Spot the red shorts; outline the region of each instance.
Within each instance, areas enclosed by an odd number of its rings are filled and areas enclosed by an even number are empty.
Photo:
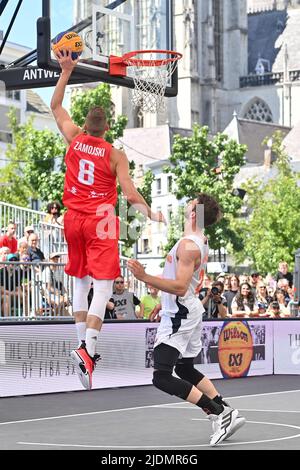
[[[68,210],[64,217],[64,229],[66,240],[68,244],[68,263],[65,269],[66,274],[79,278],[82,278],[88,275],[95,279],[114,279],[120,275],[120,266],[118,242],[119,236],[119,219],[115,216],[110,218],[109,220],[91,215],[87,215],[73,210]]]

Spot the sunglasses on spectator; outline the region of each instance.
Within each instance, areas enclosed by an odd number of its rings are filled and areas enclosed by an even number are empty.
[[[115,281],[116,284],[124,284],[124,281]]]
[[[51,209],[58,209],[58,207],[56,206],[52,206]]]

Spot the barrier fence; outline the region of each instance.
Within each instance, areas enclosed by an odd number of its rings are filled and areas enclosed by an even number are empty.
[[[45,317],[49,319],[64,319],[73,315],[72,304],[74,285],[74,280],[64,272],[66,263],[66,259],[62,262],[56,263],[44,262],[40,263],[26,262],[2,262],[0,266],[0,301],[1,309],[0,320],[18,320],[18,321],[34,319]],[[130,289],[140,296],[145,293],[145,286],[138,281],[132,279],[127,268],[127,258],[121,257],[120,261],[121,265],[121,272]],[[67,253],[63,257],[67,258]],[[129,284],[133,282],[132,286]]]

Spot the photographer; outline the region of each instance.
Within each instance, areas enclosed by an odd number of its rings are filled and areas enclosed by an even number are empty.
[[[205,312],[203,315],[203,319],[218,318],[224,318],[228,315],[227,306],[227,302],[226,298],[222,295],[224,288],[224,284],[220,281],[215,281],[210,289],[208,288],[206,292],[200,291],[199,298],[202,302],[204,309],[205,307]]]

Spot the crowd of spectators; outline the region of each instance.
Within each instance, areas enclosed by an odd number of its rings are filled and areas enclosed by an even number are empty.
[[[298,302],[294,301],[295,293],[295,289],[293,285],[293,275],[288,270],[288,266],[286,262],[279,262],[278,271],[274,277],[270,274],[264,277],[259,272],[254,272],[250,275],[244,274],[240,275],[220,273],[216,280],[212,280],[210,276],[205,276],[204,285],[199,294],[199,297],[202,302],[205,309],[204,319],[240,317],[245,318],[261,317],[278,318],[284,318],[292,316],[298,316]]]
[[[199,296],[205,309],[203,319],[226,318],[236,317],[241,318],[263,317],[276,318],[285,318],[291,316],[298,316],[298,302],[294,302],[295,292],[293,284],[293,274],[289,272],[287,263],[283,261],[279,263],[277,272],[273,277],[270,273],[265,277],[257,272],[242,275],[221,273],[214,277],[206,275]],[[39,246],[39,235],[32,224],[24,228],[24,236],[17,241],[16,234],[16,225],[13,221],[7,225],[6,233],[0,237],[0,263],[7,262],[0,265],[0,287],[2,316],[8,316],[11,311],[12,302],[20,304],[24,315],[28,315],[28,302],[29,290],[24,289],[24,285],[29,284],[32,280],[32,272],[25,263],[32,262],[36,267],[36,273],[42,273],[40,281],[43,304],[43,311],[59,311],[62,315],[71,314],[71,306],[67,290],[64,284],[63,269],[59,269],[60,253],[52,252],[46,257]],[[157,310],[160,304],[160,297],[158,289],[148,285],[146,294],[138,298],[133,289],[129,289],[128,282],[122,275],[115,279],[112,297],[106,307],[105,319],[127,320],[150,319],[153,312]],[[63,217],[60,204],[55,201],[47,205],[47,214],[42,223],[63,227]],[[93,286],[91,285],[89,296],[89,304],[93,295]],[[45,269],[40,267],[45,263],[50,263]],[[18,266],[10,265],[9,262],[18,262]]]
[[[17,231],[17,224],[11,220],[7,225],[5,233],[0,236],[0,300],[1,316],[7,317],[16,314],[16,310],[21,310],[21,315],[29,315],[32,294],[30,288],[32,283],[37,285],[42,296],[42,307],[41,312],[35,313],[42,313],[52,306],[55,308],[57,305],[59,311],[63,311],[61,305],[66,312],[70,313],[69,302],[66,298],[66,289],[62,281],[60,285],[56,279],[58,276],[62,277],[63,269],[55,269],[55,264],[59,261],[60,253],[49,252],[48,256],[45,256],[39,245],[40,237],[44,233],[39,233],[38,226],[29,225],[24,228],[24,233],[21,238],[17,239],[16,235]],[[47,205],[47,214],[40,223],[54,225],[61,228],[63,225],[63,217],[61,214],[61,208],[58,202],[55,201]],[[50,263],[50,265],[44,269],[44,263]],[[33,263],[34,273],[32,270],[32,266],[27,263]]]

